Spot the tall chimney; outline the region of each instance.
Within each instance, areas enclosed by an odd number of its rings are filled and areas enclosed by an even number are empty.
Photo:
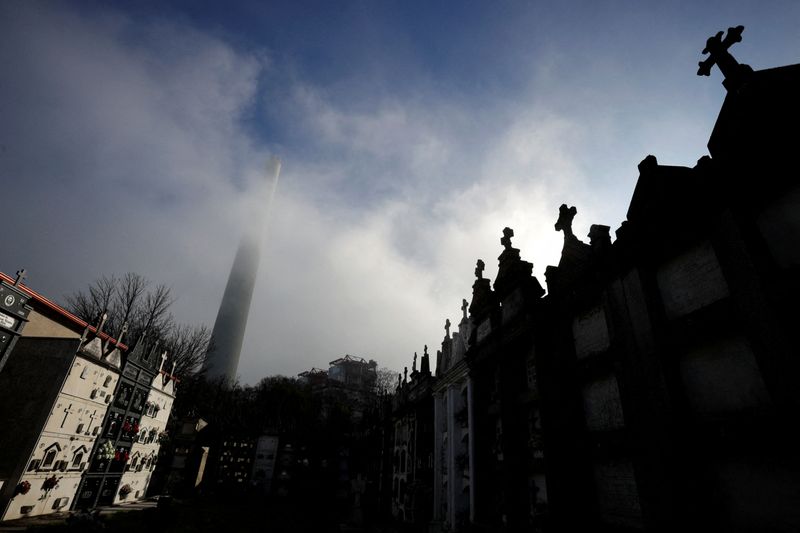
[[[267,215],[276,189],[282,163],[274,156],[267,166],[266,176],[268,180],[264,193],[264,204],[254,223],[247,226],[243,235],[231,269],[212,333],[211,341],[203,367],[206,372],[206,380],[214,380],[223,378],[229,383],[236,381],[238,365],[260,258],[260,245]]]

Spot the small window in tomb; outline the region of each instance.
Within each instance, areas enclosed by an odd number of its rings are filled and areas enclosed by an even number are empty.
[[[80,465],[82,461],[84,455],[81,451],[81,453],[76,453],[73,459],[72,463],[72,467],[77,469]]]
[[[84,424],[82,423],[77,425],[76,433],[82,433],[84,428]]]
[[[30,462],[27,471],[30,471],[28,472],[38,469],[41,464],[41,459],[35,459]]]
[[[103,382],[103,387],[109,387],[112,381],[113,377],[110,375],[106,377],[104,383]]]
[[[93,428],[92,435],[95,436],[99,433],[100,426],[97,426]]]
[[[89,368],[88,366],[84,366],[83,370],[81,371],[80,378],[82,379],[86,379],[86,377],[88,374]]]

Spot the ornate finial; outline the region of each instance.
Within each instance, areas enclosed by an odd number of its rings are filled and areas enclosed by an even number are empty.
[[[461,308],[463,317],[466,321],[467,317],[468,303],[466,299],[462,299],[462,304]]]
[[[555,225],[555,231],[564,231],[565,238],[574,236],[572,229],[572,223],[573,219],[577,213],[577,209],[574,206],[569,208],[566,204],[562,204],[559,209],[559,217]]]
[[[425,345],[424,346],[424,350],[423,357],[425,357],[429,355],[428,352],[428,348],[427,344]]]
[[[108,317],[107,311],[103,310],[98,317],[98,324],[96,328],[96,335],[99,336],[102,332],[102,330]]]
[[[445,325],[446,337],[449,338],[450,336],[450,331],[451,323],[449,319],[450,318],[446,319]]]
[[[117,345],[121,344],[124,337],[128,330],[129,326],[128,327],[128,322],[124,322],[121,332],[118,337],[116,343]]]
[[[403,381],[404,383],[407,382],[408,370],[407,366],[405,367],[404,368],[404,376]]]
[[[480,259],[478,259],[476,265],[475,274],[477,279],[483,279],[483,272],[485,267],[485,263]]]
[[[500,241],[503,246],[504,246],[506,250],[510,249],[512,245],[511,241],[511,237],[514,237],[514,232],[512,228],[507,227],[503,229],[503,236]]]
[[[14,286],[18,286],[22,280],[26,278],[26,271],[23,267],[23,269],[19,270],[16,272],[16,276],[17,276],[13,284]]]
[[[417,354],[417,352],[414,352],[414,354],[412,366],[412,373],[416,372]]]

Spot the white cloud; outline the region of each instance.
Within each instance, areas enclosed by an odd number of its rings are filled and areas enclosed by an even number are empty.
[[[27,266],[33,286],[54,297],[81,288],[98,275],[132,270],[172,286],[179,299],[174,308],[178,320],[213,322],[243,224],[250,223],[264,164],[271,149],[252,135],[247,119],[260,104],[270,109],[274,127],[292,131],[292,140],[279,147],[284,171],[270,218],[240,369],[243,380],[251,384],[267,374],[293,374],[349,353],[378,360],[381,365],[401,370],[426,343],[436,353],[445,317],[457,322],[462,298],[470,299],[475,259],[485,259],[488,277],[495,275],[502,227],[515,229],[514,241],[544,286],[544,267],[557,263],[562,237],[552,229],[560,203],[577,204],[576,234],[586,234],[591,223],[619,224],[626,204],[618,191],[631,189],[641,151],[618,142],[630,134],[613,113],[589,113],[590,104],[566,112],[564,101],[598,96],[585,88],[561,89],[562,72],[545,56],[528,92],[515,101],[464,101],[447,94],[420,94],[407,98],[354,94],[333,99],[324,88],[276,69],[264,51],[247,51],[183,23],[136,23],[116,11],[80,16],[27,3],[0,22],[0,60],[13,74],[0,88],[0,102],[13,102],[0,125],[0,173],[15,177],[4,192],[21,200],[11,205],[6,217],[18,223],[0,258],[5,272]],[[259,92],[264,77],[278,79],[290,88],[284,94]],[[619,181],[607,192],[598,189],[592,161],[602,161],[604,183]],[[659,136],[654,127],[641,142]]]

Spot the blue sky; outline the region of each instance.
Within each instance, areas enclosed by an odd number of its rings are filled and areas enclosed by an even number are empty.
[[[469,298],[475,259],[485,259],[489,276],[495,274],[502,227],[515,228],[515,242],[542,282],[545,266],[557,263],[562,237],[552,229],[561,202],[577,206],[576,233],[583,236],[594,222],[617,228],[624,219],[641,158],[654,153],[662,164],[693,165],[702,154],[724,94],[718,71],[703,79],[694,73],[707,37],[732,25],[745,24],[744,41],[734,46],[733,55],[757,69],[796,63],[800,54],[800,2],[378,2],[3,2],[0,6],[0,117],[0,173],[6,201],[6,244],[0,253],[0,268],[7,273],[26,266],[32,286],[57,299],[103,274],[133,271],[172,286],[179,299],[173,308],[178,320],[212,324],[240,233],[252,221],[266,162],[273,153],[283,159],[283,174],[266,227],[262,263],[240,368],[243,381],[251,383],[268,374],[293,374],[349,353],[377,360],[398,371],[427,343],[433,353],[441,341],[445,317],[457,322],[462,298]]]

